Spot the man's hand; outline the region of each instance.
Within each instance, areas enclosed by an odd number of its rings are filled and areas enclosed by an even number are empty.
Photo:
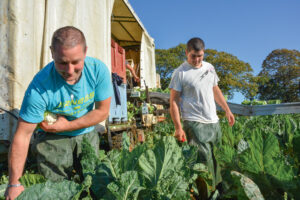
[[[229,111],[230,112],[226,112],[226,117],[228,120],[229,125],[232,126],[234,125],[235,121],[234,115]]]
[[[178,141],[183,142],[187,141],[185,131],[184,133],[183,129],[177,129],[179,130],[175,130],[175,136],[174,134],[175,138],[177,138]]]
[[[5,194],[6,200],[13,200],[19,196],[24,190],[24,188],[22,185],[18,187],[8,187],[5,192]]]
[[[136,81],[137,83],[140,82],[140,78],[136,76],[134,76],[135,83]]]
[[[49,132],[55,133],[68,131],[72,131],[81,129],[93,126],[105,120],[108,116],[110,107],[111,97],[101,101],[96,101],[95,104],[95,109],[80,117],[76,119],[69,121],[63,116],[59,115],[56,117],[58,117],[56,121],[51,125],[45,122],[40,122],[40,126],[44,131]]]
[[[46,122],[44,121],[40,123],[40,126],[45,132],[49,132],[56,133],[65,131],[69,129],[69,123],[70,123],[64,116],[58,115],[58,118],[56,122],[55,122],[51,125],[50,125]]]

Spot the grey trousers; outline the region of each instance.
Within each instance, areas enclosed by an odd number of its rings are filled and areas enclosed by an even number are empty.
[[[201,161],[208,167],[208,170],[212,173],[213,179],[213,183],[212,187],[213,191],[217,185],[222,181],[221,175],[220,168],[215,158],[214,153],[214,147],[219,144],[221,143],[221,139],[222,135],[221,130],[219,123],[212,123],[208,124],[192,121],[184,121],[183,123],[185,134],[186,132],[187,139],[189,144],[197,146],[198,148]]]
[[[96,155],[98,155],[99,149],[99,134],[94,130],[91,132],[77,136],[63,136],[51,133],[46,133],[42,132],[37,134],[32,147],[32,153],[36,156],[38,168],[41,174],[42,174],[48,179],[55,181],[60,181],[64,179],[70,179],[73,170],[79,167],[80,163],[79,158],[81,151],[82,153],[81,144],[83,138],[87,138],[90,143],[94,148]]]

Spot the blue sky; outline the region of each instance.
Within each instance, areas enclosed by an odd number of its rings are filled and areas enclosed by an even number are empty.
[[[160,49],[166,49],[177,46],[180,43],[186,43],[188,39],[196,36],[202,38],[206,44],[206,48],[215,49],[219,51],[224,51],[236,56],[241,60],[250,64],[256,76],[260,72],[262,63],[265,58],[273,50],[283,48],[300,50],[300,0],[128,0],[144,25],[150,35],[154,38],[156,47]],[[242,95],[236,94],[234,98],[231,102],[239,103],[245,99]]]

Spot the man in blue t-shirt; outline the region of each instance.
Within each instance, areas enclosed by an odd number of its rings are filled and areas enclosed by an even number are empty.
[[[109,111],[112,92],[112,88],[110,71],[104,63],[94,58],[86,57],[87,48],[85,38],[82,32],[78,29],[71,26],[66,26],[55,31],[53,35],[50,49],[52,54],[53,61],[43,68],[34,78],[26,91],[21,108],[18,126],[11,147],[9,159],[9,182],[6,195],[9,199],[15,199],[24,189],[19,180],[22,174],[31,136],[38,123],[42,130],[38,133],[36,138],[32,147],[37,159],[38,167],[42,174],[51,180],[58,181],[71,176],[74,162],[78,162],[78,158],[81,151],[81,141],[86,137],[94,147],[97,153],[99,146],[99,137],[93,126],[107,119]],[[43,120],[45,111],[57,114],[58,117],[55,123],[49,124]]]

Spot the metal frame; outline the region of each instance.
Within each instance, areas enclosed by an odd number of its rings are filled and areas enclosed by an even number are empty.
[[[287,114],[300,113],[300,102],[286,103],[277,104],[261,105],[242,105],[228,102],[228,105],[233,113],[249,116],[265,115],[282,114]],[[218,110],[222,110],[218,105],[217,107]]]
[[[293,114],[300,113],[300,102],[286,103],[277,104],[261,105],[244,105],[233,103],[227,102],[228,105],[231,110],[231,112],[236,114],[248,116],[264,115],[281,114]],[[149,94],[151,102],[165,104],[165,105],[169,105],[169,94],[167,94],[156,92],[149,92]],[[217,105],[217,110],[222,111],[222,109],[219,105],[215,104]]]

